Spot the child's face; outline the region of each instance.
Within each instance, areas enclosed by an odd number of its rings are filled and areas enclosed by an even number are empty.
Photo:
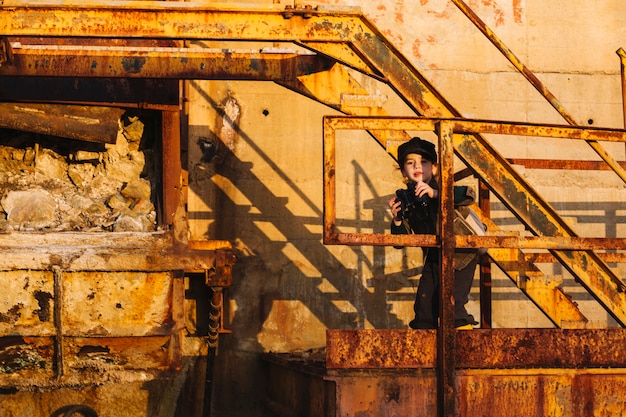
[[[433,175],[433,163],[425,159],[420,155],[411,153],[406,158],[402,168],[402,174],[410,181],[417,182],[421,181],[426,182],[430,181]]]

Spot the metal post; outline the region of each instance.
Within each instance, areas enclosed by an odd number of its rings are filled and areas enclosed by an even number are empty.
[[[619,48],[616,52],[620,58],[620,66],[622,93],[623,115],[623,123],[626,129],[626,52],[623,48]],[[625,161],[626,159],[626,143],[625,145]]]
[[[492,328],[492,292],[491,269],[491,263],[487,254],[482,254],[479,259],[480,271],[480,313],[481,317],[480,322],[481,328]],[[485,217],[490,218],[490,194],[489,190],[483,182],[479,180],[479,206]]]
[[[441,122],[438,129],[440,157],[440,202],[441,206],[440,227],[441,248],[440,253],[440,298],[439,302],[440,320],[437,336],[438,347],[437,352],[439,417],[453,417],[455,413],[456,392],[455,387],[455,378],[456,332],[454,324],[454,270],[453,259],[455,246],[454,223],[454,210],[452,194],[454,182],[452,134],[453,136],[452,124]]]

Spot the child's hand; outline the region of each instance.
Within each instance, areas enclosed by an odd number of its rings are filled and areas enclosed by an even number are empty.
[[[432,199],[437,198],[437,190],[433,189],[431,186],[426,183],[422,181],[419,181],[416,185],[415,192],[416,196],[421,197],[425,195],[427,195]]]
[[[388,202],[389,207],[395,224],[398,225],[401,223],[401,218],[400,220],[399,215],[401,208],[401,203],[400,201],[396,201],[396,197],[392,197]]]

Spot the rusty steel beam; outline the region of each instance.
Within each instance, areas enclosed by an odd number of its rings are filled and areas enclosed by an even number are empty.
[[[21,43],[13,43],[13,63],[0,66],[0,76],[88,77],[129,78],[211,79],[217,79],[271,81],[290,80],[299,76],[327,70],[335,61],[323,56],[290,52],[265,52],[257,50],[230,50],[192,47],[192,48],[86,45],[29,45]]]
[[[501,121],[479,120],[469,120],[451,119],[450,121],[454,126],[454,132],[458,134],[495,134],[568,139],[590,141],[626,142],[626,130],[622,129],[605,128],[573,127],[561,125],[550,124],[522,123]]]
[[[489,257],[485,254],[481,254],[478,261],[479,269],[479,287],[480,319],[479,318],[480,326],[483,329],[492,327],[492,266]],[[480,180],[478,183],[478,200],[477,202],[479,209],[477,213],[485,218],[491,219],[491,206],[489,189]],[[455,182],[457,177],[455,172]]]
[[[181,146],[181,129],[180,112],[163,112],[161,129],[162,141],[162,206],[159,212],[161,213],[159,223],[170,227],[174,224],[175,218],[184,200],[182,193],[182,175]],[[176,225],[183,227],[172,228],[176,233],[173,237],[187,236],[187,232],[186,222],[180,222]]]
[[[119,121],[124,111],[123,109],[106,107],[91,107],[74,105],[19,103],[0,103],[0,127],[85,141],[111,144],[116,142],[119,126]]]
[[[539,263],[553,263],[558,261],[551,253],[547,252],[543,252],[541,253],[525,253],[524,256],[526,262]],[[601,258],[605,263],[626,263],[626,252],[597,252],[597,256]]]
[[[596,171],[607,170],[612,170],[604,161],[576,160],[535,159],[517,158],[507,158],[507,161],[513,165],[520,165],[530,169],[543,169],[566,170]],[[626,168],[626,162],[622,161],[617,162],[624,168]]]
[[[133,2],[109,2],[51,1],[47,3],[24,3],[19,1],[5,0],[0,7],[0,35],[23,36],[110,38],[181,39],[260,41],[294,40],[340,42],[354,35],[371,32],[363,23],[363,17],[358,8],[331,8],[317,7],[306,19],[303,15],[288,16],[282,5],[270,5],[266,7],[229,6],[194,3],[149,1]],[[251,24],[251,22],[262,22],[262,24]]]
[[[437,333],[437,360],[439,373],[438,384],[438,399],[440,416],[454,416],[456,408],[455,370],[456,366],[456,351],[455,306],[453,301],[455,281],[454,254],[456,246],[454,228],[454,203],[453,199],[454,173],[452,169],[443,169],[439,172],[440,178],[440,230],[441,252],[439,264],[440,272],[439,295],[439,329]],[[452,167],[454,163],[454,151],[452,143],[453,130],[451,125],[442,125],[438,131],[438,145],[440,162],[442,167]]]
[[[346,43],[354,53],[347,57],[345,64],[358,69],[364,65],[351,57],[356,56],[370,67],[368,74],[384,74],[385,80],[404,96],[406,103],[420,113],[432,116],[450,115],[449,111],[443,112],[436,110],[445,100],[412,66],[357,9],[343,8],[335,10],[318,6],[304,17],[304,13],[289,17],[281,7],[271,7],[260,9],[232,7],[228,9],[190,3],[145,1],[140,3],[92,3],[88,5],[70,2],[28,5],[10,2],[0,6],[0,35],[26,37],[30,36],[63,37],[175,39],[202,40],[277,41],[300,43],[313,49],[321,43]],[[320,47],[318,52],[339,58],[336,53],[329,52],[328,48]],[[250,25],[250,21],[263,21],[264,25]]]
[[[606,329],[500,329],[456,331],[456,369],[541,368],[626,368],[626,328]],[[399,369],[436,368],[436,330],[327,330],[326,365],[327,370],[368,369]]]

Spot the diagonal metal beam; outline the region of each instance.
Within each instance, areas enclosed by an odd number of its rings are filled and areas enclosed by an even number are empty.
[[[519,219],[536,235],[559,236],[576,236],[573,230],[558,215],[525,181],[501,155],[481,136],[474,134],[457,135],[454,138],[454,146],[458,156],[469,166],[502,201],[505,205],[515,212]],[[591,251],[551,250],[553,254],[567,270],[579,279],[581,283],[596,299],[622,326],[626,326],[626,286],[600,258]]]
[[[532,263],[526,260],[525,254],[520,249],[506,248],[490,248],[487,253],[492,260],[517,286],[553,323],[557,328],[586,328],[589,321],[582,313],[575,302],[563,292],[561,288],[549,279]],[[481,219],[491,233],[496,233],[500,229],[490,218],[482,216]]]
[[[552,106],[570,125],[578,125],[574,117],[567,113],[562,104],[534,74],[531,70],[518,59],[515,55],[495,34],[462,0],[451,0],[470,20],[474,24],[529,82]],[[626,182],[626,171],[606,150],[601,144],[596,141],[589,140],[587,143],[613,170],[622,180]]]

